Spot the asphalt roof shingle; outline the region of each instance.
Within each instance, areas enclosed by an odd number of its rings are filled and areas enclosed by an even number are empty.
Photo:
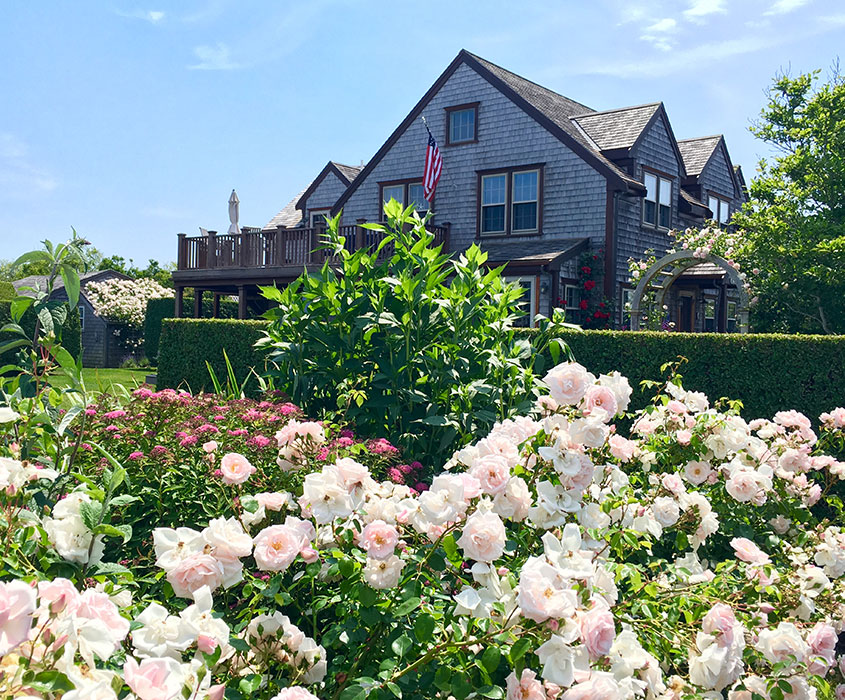
[[[350,184],[362,170],[364,166],[351,166],[332,161],[333,165],[345,176]]]
[[[634,144],[659,107],[660,102],[644,105],[578,115],[571,118],[587,135],[601,151],[629,148]]]
[[[696,176],[700,175],[722,138],[721,135],[710,136],[679,140],[677,143],[682,156],[687,174],[691,176]]]

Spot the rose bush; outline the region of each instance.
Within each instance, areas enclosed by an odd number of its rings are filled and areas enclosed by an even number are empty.
[[[746,423],[729,404],[714,406],[673,377],[649,407],[616,424],[627,409],[632,388],[618,373],[596,377],[581,365],[566,362],[546,375],[547,392],[532,415],[506,420],[451,456],[426,488],[380,479],[386,465],[363,443],[340,445],[332,426],[315,425],[295,410],[275,421],[285,403],[234,404],[217,432],[199,431],[216,399],[165,394],[133,397],[123,416],[93,408],[91,449],[68,468],[40,457],[35,425],[20,405],[10,406],[19,416],[0,426],[8,455],[0,464],[2,515],[7,530],[0,595],[0,694],[6,697],[116,698],[412,698],[607,699],[716,697],[726,693],[731,700],[793,700],[845,696],[845,663],[837,637],[845,625],[845,535],[840,526],[842,505],[833,495],[845,473],[842,453],[845,410],[824,414],[818,432],[807,417],[790,410]],[[143,457],[110,453],[126,449],[129,442]],[[249,442],[257,433],[272,440],[264,446]],[[151,453],[165,435],[168,452]],[[226,454],[229,472],[214,474]]]

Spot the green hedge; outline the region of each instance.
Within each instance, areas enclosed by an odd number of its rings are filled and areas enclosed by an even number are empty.
[[[744,405],[743,415],[748,419],[760,417],[771,418],[778,410],[797,409],[816,422],[820,413],[845,404],[845,336],[806,336],[771,334],[703,334],[617,331],[572,331],[564,336],[576,359],[595,374],[617,370],[628,378],[634,390],[632,408],[640,408],[649,403],[653,390],[640,390],[640,381],[647,379],[662,379],[659,366],[680,356],[687,358],[680,370],[685,388],[705,392],[712,401],[724,397],[741,400]],[[534,331],[526,328],[525,333],[529,335]]]
[[[266,322],[262,321],[219,319],[163,319],[157,367],[157,388],[185,388],[195,393],[202,390],[209,391],[212,385],[206,365],[206,360],[211,364],[219,378],[224,382],[227,374],[223,353],[225,349],[239,382],[248,376],[251,367],[261,374],[265,366],[265,353],[257,351],[253,346],[258,339],[262,337]]]
[[[78,308],[73,308],[70,313],[66,324],[63,330],[63,346],[77,359],[80,355],[82,350],[81,341],[81,329]],[[0,328],[11,321],[11,300],[0,300]],[[30,311],[26,312],[21,320],[21,325],[28,334],[32,334],[35,327],[35,315]],[[0,366],[13,363],[19,348],[0,355]],[[4,331],[0,336],[0,345],[19,338],[17,335]]]
[[[713,400],[723,397],[742,400],[746,418],[771,417],[779,410],[794,409],[802,411],[815,421],[820,413],[845,404],[845,336],[823,336],[706,334],[612,331],[571,331],[563,335],[577,359],[595,374],[617,370],[627,377],[634,388],[632,407],[640,408],[649,402],[653,392],[640,390],[640,382],[645,379],[661,380],[660,365],[682,356],[688,359],[681,370],[686,388],[705,392]],[[211,387],[204,361],[209,360],[222,378],[225,372],[222,352],[225,347],[239,380],[245,377],[251,367],[262,370],[265,356],[252,346],[261,337],[266,322],[180,319],[164,321],[158,376],[159,387],[189,386],[194,390]],[[523,333],[530,337],[534,331],[526,328]]]
[[[5,280],[0,280],[0,301],[6,301],[13,300],[17,295],[16,290],[12,282]]]
[[[175,306],[173,297],[163,299],[152,299],[148,301],[145,314],[144,335],[144,355],[153,362],[158,356],[160,339],[163,319],[173,318]],[[221,298],[219,312],[220,318],[229,319],[236,319],[238,315],[238,302],[229,299]],[[207,293],[203,299],[203,316],[210,317],[213,312],[212,306],[213,301]],[[187,292],[183,298],[184,309],[193,309],[193,293]]]

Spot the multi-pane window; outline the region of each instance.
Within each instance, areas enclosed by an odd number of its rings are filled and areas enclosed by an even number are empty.
[[[579,286],[566,284],[564,288],[565,309],[568,311],[579,310],[580,294]]]
[[[623,287],[621,290],[621,297],[620,320],[623,326],[630,321],[630,313],[634,296],[634,289]]]
[[[506,233],[507,174],[503,174],[483,176],[481,190],[481,234]]]
[[[468,105],[455,108],[447,108],[448,121],[447,130],[447,145],[454,145],[462,143],[475,142],[477,139],[477,105]]]
[[[84,332],[85,318],[85,307],[81,303],[78,307],[78,311],[80,324],[80,330]]]
[[[730,218],[730,203],[723,199],[711,195],[709,197],[709,201],[708,205],[713,215],[713,220],[723,224],[727,224]]]
[[[644,183],[646,187],[646,193],[643,203],[643,222],[648,225],[664,228],[671,228],[672,201],[672,181],[649,172],[644,172]]]
[[[326,209],[310,211],[310,225],[312,228],[319,227],[324,227],[326,224],[326,217],[330,215],[330,209]]]
[[[425,199],[423,187],[421,181],[406,180],[408,181],[397,182],[381,185],[381,198],[383,204],[388,202],[393,198],[403,206],[413,205],[416,211],[421,215],[427,213],[430,208],[430,203]]]
[[[505,281],[516,284],[522,287],[524,291],[519,303],[520,309],[526,314],[515,321],[515,325],[525,327],[534,326],[534,318],[538,312],[537,301],[537,276],[504,277]]]
[[[733,301],[728,301],[727,306],[727,332],[734,333],[737,331],[737,303]]]
[[[704,325],[703,330],[706,332],[716,332],[716,299],[704,299],[704,315],[703,313],[704,321]]]
[[[540,170],[521,170],[502,173],[481,175],[480,234],[487,235],[518,233],[531,233],[539,230],[540,196]]]

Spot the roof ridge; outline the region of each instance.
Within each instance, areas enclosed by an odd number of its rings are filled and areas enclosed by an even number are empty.
[[[514,72],[465,49],[462,49],[462,51],[476,60],[494,67],[517,78],[533,85],[545,91],[567,100],[572,103],[580,106],[589,111],[588,113],[593,112],[592,108],[567,96],[557,92],[547,87]]]
[[[712,139],[717,138],[724,138],[724,134],[713,134],[713,135],[694,137],[683,139],[678,139],[677,142],[678,143],[697,141]]]
[[[604,115],[618,112],[629,111],[637,109],[641,109],[647,107],[658,107],[662,104],[662,100],[657,102],[645,103],[638,105],[630,106],[598,111],[587,112],[583,114],[575,115],[569,118],[575,120],[587,117]]]

